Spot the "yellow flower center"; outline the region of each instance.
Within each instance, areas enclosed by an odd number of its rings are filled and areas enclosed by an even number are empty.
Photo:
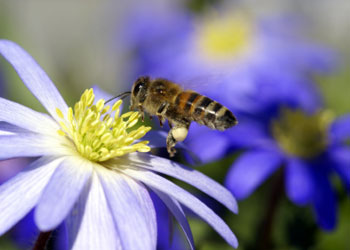
[[[120,116],[120,107],[122,100],[115,102],[112,107],[105,106],[105,102],[102,98],[93,105],[95,97],[92,88],[84,92],[79,100],[75,105],[73,110],[70,106],[66,118],[63,114],[57,107],[56,111],[58,116],[63,120],[59,122],[62,129],[58,130],[59,135],[66,137],[74,142],[77,151],[84,157],[92,161],[100,162],[129,153],[137,151],[142,152],[146,152],[150,151],[150,147],[146,145],[149,141],[141,141],[133,144],[134,141],[139,139],[145,135],[151,128],[145,126],[141,126],[136,129],[134,128],[140,117],[139,112],[128,112]]]
[[[329,111],[325,111],[319,112],[313,115],[308,115],[299,110],[295,110],[283,109],[279,119],[272,122],[272,133],[274,137],[278,142],[281,148],[286,152],[292,155],[304,158],[311,158],[319,155],[325,150],[328,144],[328,129],[333,117]]]
[[[202,55],[203,55],[209,59],[225,60],[230,59],[247,50],[251,44],[253,27],[251,22],[247,21],[247,18],[242,15],[223,15],[225,16],[207,18],[198,29],[198,47]]]

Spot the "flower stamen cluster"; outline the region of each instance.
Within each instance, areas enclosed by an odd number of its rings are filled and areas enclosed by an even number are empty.
[[[253,29],[252,25],[248,20],[248,18],[239,14],[232,16],[220,16],[222,17],[215,16],[209,19],[205,22],[203,26],[199,28],[198,33],[198,46],[204,54],[206,54],[211,59],[229,59],[238,55],[246,51],[249,47],[252,41],[252,35]]]
[[[308,115],[299,110],[295,110],[283,109],[279,118],[279,119],[272,121],[272,133],[282,149],[289,154],[305,158],[311,158],[319,155],[325,150],[329,142],[328,133],[329,126],[332,121],[332,115],[326,111],[319,112],[312,115]]]
[[[75,104],[74,110],[69,106],[67,117],[65,117],[60,109],[56,108],[56,112],[61,119],[60,123],[61,129],[57,131],[59,135],[64,136],[73,141],[78,152],[84,157],[92,161],[98,162],[102,162],[115,157],[119,157],[125,154],[137,151],[140,152],[146,152],[150,151],[150,147],[146,145],[149,141],[141,141],[133,144],[134,141],[143,137],[151,128],[142,125],[136,129],[133,128],[137,123],[140,117],[139,112],[127,112],[119,117],[122,100],[115,102],[112,107],[105,105],[105,100],[101,99],[94,104],[95,96],[92,88],[84,92],[79,101]]]

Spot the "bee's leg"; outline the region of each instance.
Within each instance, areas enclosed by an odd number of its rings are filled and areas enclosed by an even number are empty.
[[[171,130],[172,127],[173,129],[173,124],[168,120],[168,124]]]
[[[144,121],[144,111],[142,105],[138,105],[138,112],[140,113],[142,120],[143,123]]]
[[[169,132],[166,140],[167,148],[168,154],[169,152],[170,157],[174,157],[176,151],[174,147],[175,146],[177,142],[183,141],[186,137],[188,132],[189,125],[185,124],[176,124]]]
[[[163,124],[165,120],[163,117],[164,116],[158,115],[157,116],[159,120],[160,126],[161,127],[163,127]]]
[[[157,117],[158,116],[161,128],[162,126],[163,128],[163,124],[165,121],[164,116],[169,106],[169,103],[167,102],[163,102],[159,107],[156,113]]]

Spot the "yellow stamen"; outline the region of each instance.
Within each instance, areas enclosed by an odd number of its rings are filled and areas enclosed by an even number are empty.
[[[111,106],[105,106],[105,100],[101,99],[97,101],[95,105],[93,105],[95,98],[92,88],[84,91],[79,101],[74,105],[74,109],[70,108],[68,110],[67,117],[56,107],[56,113],[63,120],[59,122],[61,129],[57,131],[59,135],[64,136],[73,141],[78,152],[84,157],[90,160],[98,162],[105,161],[115,157],[121,156],[125,154],[137,151],[140,152],[146,152],[150,151],[150,147],[146,145],[149,141],[143,141],[133,144],[134,141],[139,139],[147,133],[152,128],[141,125],[138,129],[133,129],[141,116],[136,112],[128,112],[120,116],[120,106],[123,102],[119,100]]]
[[[328,130],[334,116],[328,111],[322,111],[312,115],[308,115],[299,110],[295,110],[283,109],[279,118],[272,122],[272,133],[282,149],[287,153],[304,158],[311,158],[320,155],[326,148],[328,144]]]
[[[64,116],[60,109],[56,108],[56,112],[59,117],[59,118],[63,119],[64,117]]]
[[[205,19],[197,29],[197,42],[196,46],[199,48],[201,55],[211,60],[228,60],[234,58],[234,59],[240,54],[248,50],[252,43],[253,26],[248,17],[241,14],[234,14],[230,13],[230,15],[212,15]]]

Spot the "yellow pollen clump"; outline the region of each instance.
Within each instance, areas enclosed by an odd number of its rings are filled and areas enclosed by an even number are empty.
[[[66,137],[73,141],[78,152],[84,157],[92,161],[100,162],[129,153],[137,151],[140,152],[146,152],[150,151],[150,147],[146,145],[149,141],[141,141],[133,144],[134,141],[143,137],[151,128],[145,126],[141,126],[136,129],[132,129],[137,123],[140,117],[139,112],[128,112],[120,116],[120,106],[123,100],[119,100],[110,107],[109,105],[105,106],[105,102],[102,98],[93,105],[95,97],[92,89],[87,89],[82,95],[80,99],[74,106],[74,111],[70,106],[66,118],[63,114],[60,109],[56,108],[57,115],[62,119],[60,122],[61,129],[58,130],[58,134]]]
[[[210,59],[217,59],[221,60],[233,58],[248,49],[251,43],[253,30],[252,24],[242,15],[225,15],[220,17],[214,16],[204,21],[202,25],[198,29],[198,46],[202,54],[206,56]]]

